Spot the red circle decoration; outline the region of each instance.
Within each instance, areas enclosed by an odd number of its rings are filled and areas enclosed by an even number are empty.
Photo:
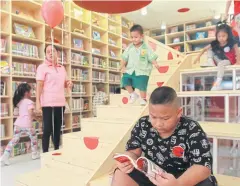
[[[123,97],[122,100],[122,101],[123,104],[127,104],[128,102],[128,98],[127,97]]]
[[[191,9],[187,8],[180,8],[182,9],[178,9],[179,14],[180,13],[184,13],[189,11]]]
[[[138,10],[148,5],[153,1],[151,0],[74,0],[73,2],[77,5],[85,9],[92,11],[103,13],[114,14],[125,13],[133,11]]]
[[[169,70],[169,66],[160,66],[158,70],[160,74],[161,73],[165,73]]]
[[[168,54],[168,60],[173,60],[173,55],[170,51]]]
[[[161,86],[165,83],[163,82],[157,82],[157,86],[159,87],[163,87]]]
[[[175,157],[179,157],[179,158],[184,156],[184,149],[180,146],[175,146],[174,148],[173,146],[172,153]]]
[[[99,138],[97,137],[84,137],[84,143],[85,145],[88,149],[92,150],[96,149],[99,143]]]

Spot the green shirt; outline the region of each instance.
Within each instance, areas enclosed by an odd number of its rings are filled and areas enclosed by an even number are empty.
[[[122,55],[122,59],[127,62],[126,69],[126,73],[130,74],[131,76],[134,71],[135,71],[136,76],[143,75],[149,76],[151,74],[152,66],[152,62],[158,58],[158,56],[153,52],[151,48],[146,45],[147,44],[143,42],[143,44],[138,48],[137,48],[132,44],[129,45],[126,49]]]

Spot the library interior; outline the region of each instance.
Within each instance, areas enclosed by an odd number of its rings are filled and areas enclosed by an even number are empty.
[[[1,186],[8,186],[136,186],[240,186],[240,0],[75,0],[1,0],[0,12],[1,22],[1,43],[0,47],[1,65],[1,105],[0,109],[1,171]]]

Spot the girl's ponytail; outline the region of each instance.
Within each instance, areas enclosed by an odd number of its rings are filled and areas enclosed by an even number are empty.
[[[27,84],[27,83],[23,83],[19,85],[15,91],[13,98],[13,103],[14,107],[17,107],[18,103],[22,100],[26,92],[29,92],[31,89],[30,85]]]

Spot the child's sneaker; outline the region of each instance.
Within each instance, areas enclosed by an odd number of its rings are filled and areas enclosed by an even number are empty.
[[[213,59],[212,58],[208,58],[207,62],[206,62],[203,64],[199,66],[203,67],[215,67],[216,66]]]
[[[139,95],[138,94],[134,92],[135,93],[130,94],[130,99],[129,103],[132,104],[139,98]]]
[[[141,106],[145,106],[147,103],[147,101],[146,100],[141,98],[140,103]]]
[[[8,156],[4,154],[4,156],[3,154],[0,160],[2,164],[3,163],[5,165],[10,165],[9,158]]]
[[[38,152],[34,152],[33,154],[32,152],[32,159],[35,160],[40,158],[40,154]]]

